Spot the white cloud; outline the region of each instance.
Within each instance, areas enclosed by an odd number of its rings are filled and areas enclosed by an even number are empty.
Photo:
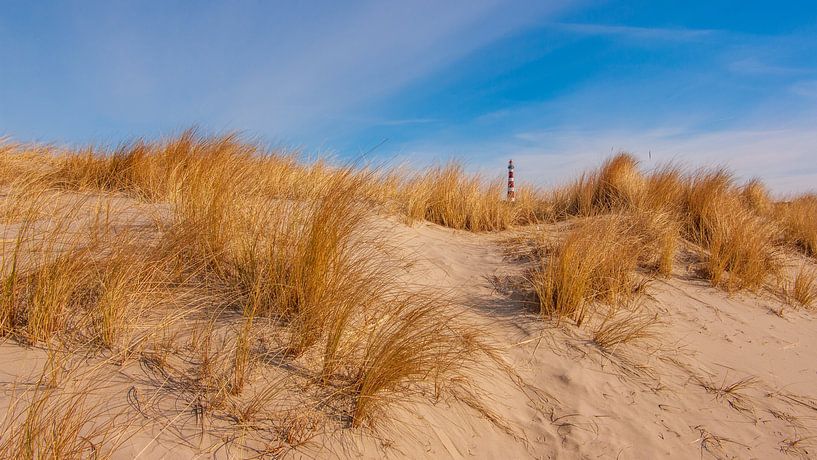
[[[579,23],[558,23],[553,26],[564,31],[585,35],[603,35],[623,37],[632,39],[641,40],[685,41],[702,39],[712,35],[718,32],[717,30],[709,29],[670,28],[654,27],[642,27],[614,25]]]
[[[597,166],[606,156],[618,151],[628,151],[640,158],[647,169],[669,161],[680,163],[688,167],[713,166],[723,165],[734,171],[742,181],[756,176],[762,178],[776,194],[785,194],[806,191],[817,191],[817,131],[804,124],[776,129],[739,129],[699,133],[681,133],[673,129],[661,129],[641,133],[633,131],[548,133],[528,146],[506,145],[502,157],[513,157],[517,164],[518,176],[530,179],[541,178],[547,183],[554,184],[575,176],[587,168]],[[497,161],[497,168],[503,162]]]
[[[337,17],[314,35],[308,43],[289,43],[290,52],[282,59],[274,55],[265,57],[265,62],[240,84],[228,116],[241,126],[257,128],[261,123],[291,134],[305,127],[313,130],[330,118],[334,121],[343,116],[354,116],[350,112],[360,105],[392,92],[442,66],[447,65],[504,35],[526,27],[565,6],[560,2],[549,2],[547,7],[520,7],[497,1],[482,1],[464,2],[370,2],[358,9],[340,12]]]
[[[817,99],[817,80],[809,80],[805,81],[801,81],[797,82],[790,87],[791,91],[795,94],[799,96],[810,98]]]

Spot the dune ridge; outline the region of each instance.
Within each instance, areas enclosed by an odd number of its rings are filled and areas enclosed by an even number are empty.
[[[646,171],[634,156],[621,152],[567,185],[546,191],[519,183],[516,204],[502,200],[503,180],[471,175],[457,162],[421,171],[302,161],[296,153],[269,149],[235,135],[205,136],[193,130],[159,141],[134,141],[115,148],[70,148],[0,143],[0,214],[3,220],[0,368],[1,379],[0,458],[320,457],[459,458],[693,458],[810,458],[817,433],[817,339],[814,316],[817,233],[817,197],[807,194],[775,201],[759,179],[740,184],[726,168],[690,169],[670,164]]]

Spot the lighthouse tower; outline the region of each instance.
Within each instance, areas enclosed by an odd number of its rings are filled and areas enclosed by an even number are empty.
[[[508,167],[508,179],[507,200],[510,202],[515,202],[515,196],[514,175],[514,171],[515,167],[512,160],[509,160]]]

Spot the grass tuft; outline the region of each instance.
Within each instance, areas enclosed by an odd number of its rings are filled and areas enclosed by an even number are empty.
[[[810,270],[802,267],[797,273],[792,284],[790,297],[803,307],[808,307],[812,306],[817,298],[817,274],[814,270]]]
[[[603,349],[610,351],[621,344],[642,340],[654,338],[654,328],[658,322],[658,315],[652,315],[636,313],[630,313],[617,315],[613,313],[608,314],[597,328],[593,332],[593,342]]]
[[[640,292],[641,286],[634,274],[640,258],[640,240],[630,231],[632,227],[628,219],[617,216],[602,216],[581,223],[567,235],[564,241],[551,249],[529,276],[538,300],[541,315],[569,319],[580,325],[594,312],[592,307],[595,302],[617,303],[630,300]]]

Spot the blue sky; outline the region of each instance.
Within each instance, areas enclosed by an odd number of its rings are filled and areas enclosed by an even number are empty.
[[[633,151],[648,168],[668,159],[692,165],[719,164],[730,166],[742,179],[760,175],[780,194],[817,188],[817,3],[810,1],[761,2],[729,1],[637,1],[577,2],[425,1],[289,2],[246,1],[42,2],[0,0],[0,134],[22,141],[41,141],[59,144],[114,143],[134,137],[168,135],[194,124],[211,133],[236,129],[270,143],[301,147],[311,153],[422,165],[456,157],[490,175],[501,175],[508,158],[514,158],[519,179],[542,184],[559,183],[617,150]]]

